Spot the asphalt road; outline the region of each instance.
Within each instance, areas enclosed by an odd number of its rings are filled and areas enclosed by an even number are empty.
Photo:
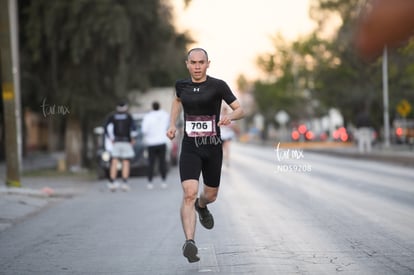
[[[209,207],[215,218],[214,230],[207,230],[197,225],[196,242],[199,247],[200,263],[189,264],[180,252],[184,239],[179,218],[179,208],[182,195],[177,169],[173,169],[168,177],[169,187],[163,190],[158,186],[152,190],[147,190],[145,178],[135,178],[131,180],[132,190],[127,193],[122,192],[110,193],[104,188],[105,182],[98,182],[87,193],[61,202],[0,233],[0,274],[200,274],[414,274],[414,169],[359,159],[350,159],[317,154],[300,150],[291,150],[233,144],[231,165],[223,170],[222,185],[217,202]]]

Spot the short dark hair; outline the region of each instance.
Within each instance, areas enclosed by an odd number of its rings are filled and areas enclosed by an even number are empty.
[[[194,51],[200,51],[204,52],[205,55],[208,61],[209,57],[208,59],[208,54],[206,50],[202,48],[198,47],[197,48],[193,48],[188,51],[187,56],[187,61],[188,59],[190,54]]]
[[[160,104],[156,101],[155,100],[152,104],[153,111],[154,110],[159,110],[160,106]]]
[[[116,107],[116,110],[119,112],[126,112],[128,109],[128,105],[127,101],[123,100],[119,101]]]

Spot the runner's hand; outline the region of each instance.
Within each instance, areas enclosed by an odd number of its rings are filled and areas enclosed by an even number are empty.
[[[171,140],[173,140],[175,138],[176,128],[177,127],[170,127],[167,131],[167,137]]]
[[[217,125],[220,127],[220,126],[225,125],[229,125],[231,122],[231,120],[229,116],[225,116],[221,117]]]

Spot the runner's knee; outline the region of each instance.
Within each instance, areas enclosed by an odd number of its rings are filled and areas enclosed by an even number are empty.
[[[195,180],[187,180],[183,182],[182,181],[182,185],[184,193],[184,200],[187,204],[188,203],[194,202],[197,197],[198,191],[198,182]]]
[[[216,201],[218,194],[218,192],[214,190],[215,191],[208,191],[204,190],[204,192],[201,196],[202,198],[200,199],[204,200],[205,203],[211,203],[215,201]]]

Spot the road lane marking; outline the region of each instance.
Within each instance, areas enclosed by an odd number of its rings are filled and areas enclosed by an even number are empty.
[[[211,272],[218,273],[219,271],[218,263],[217,261],[215,249],[213,244],[203,244],[198,247],[198,254],[200,258],[198,269],[199,274],[200,273],[204,273]]]

